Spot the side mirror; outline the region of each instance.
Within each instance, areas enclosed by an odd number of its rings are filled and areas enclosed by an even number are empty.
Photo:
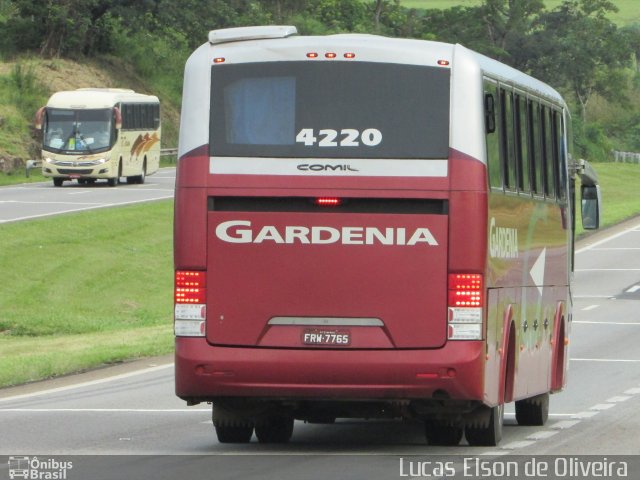
[[[494,133],[496,129],[495,101],[494,97],[491,93],[486,93],[484,98],[485,114],[485,123],[486,133]]]
[[[582,185],[581,188],[582,220],[582,225],[585,230],[591,230],[598,229],[600,225],[601,203],[601,194],[599,185]]]
[[[40,108],[39,108],[35,115],[34,126],[37,130],[41,130],[44,117],[45,109],[47,107],[42,107]]]

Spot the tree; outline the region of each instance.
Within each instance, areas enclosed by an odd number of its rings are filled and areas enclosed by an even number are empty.
[[[478,13],[486,29],[486,33],[489,45],[493,47],[493,56],[499,60],[511,63],[518,68],[521,61],[509,62],[510,57],[519,58],[515,54],[518,50],[517,46],[522,43],[524,37],[530,34],[534,21],[544,8],[543,0],[485,0]]]
[[[612,22],[606,18],[607,12],[618,10],[609,0],[565,0],[559,7],[540,16],[538,29],[527,42],[526,54],[529,58],[527,65],[534,75],[557,87],[564,86],[572,92],[579,106],[583,123],[586,123],[586,111],[589,100],[596,93],[613,100],[621,100],[625,94],[623,68],[629,64],[629,50],[626,39]]]

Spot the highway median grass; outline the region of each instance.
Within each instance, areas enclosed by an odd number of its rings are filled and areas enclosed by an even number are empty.
[[[0,386],[9,386],[85,370],[121,361],[170,353],[173,347],[172,320],[173,263],[172,258],[172,227],[173,203],[169,200],[115,208],[96,210],[0,225]],[[640,213],[640,164],[594,164],[601,181],[603,196],[603,226],[612,225]]]
[[[2,285],[0,292],[0,386],[12,385],[77,371],[113,362],[170,352],[172,347],[172,215],[173,201],[161,201],[138,205],[97,210],[0,225],[0,269]]]

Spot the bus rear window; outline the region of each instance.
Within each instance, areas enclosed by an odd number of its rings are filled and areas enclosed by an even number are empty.
[[[212,81],[210,135],[210,156],[345,158],[397,158],[440,159],[448,157],[449,131],[449,70],[435,67],[363,62],[275,62],[219,65],[212,66]]]

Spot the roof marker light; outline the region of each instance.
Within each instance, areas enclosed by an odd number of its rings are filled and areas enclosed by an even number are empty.
[[[442,59],[437,61],[437,64],[441,66],[447,66],[451,63],[447,60],[444,60]]]
[[[355,53],[349,52],[343,54],[344,58],[351,59],[355,58]]]
[[[225,58],[223,57],[217,57],[213,59],[214,64],[217,64],[225,62]]]
[[[316,58],[318,57],[318,53],[316,52],[310,52],[305,55],[309,58]]]
[[[333,59],[337,57],[337,54],[333,52],[327,52],[326,54],[325,52],[325,57],[329,59]]]

